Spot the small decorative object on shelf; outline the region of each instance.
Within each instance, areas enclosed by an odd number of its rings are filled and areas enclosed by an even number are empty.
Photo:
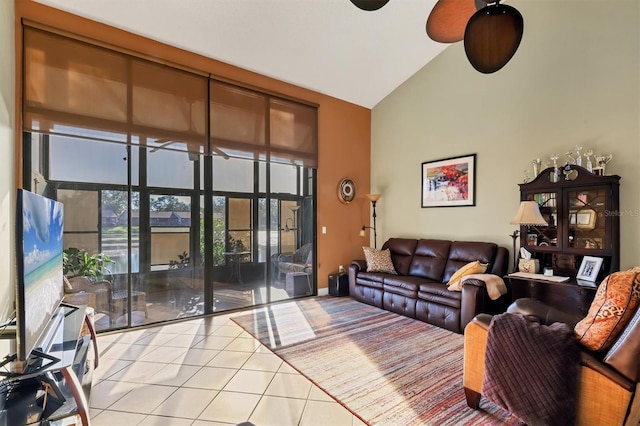
[[[538,158],[534,160],[533,159],[532,164],[534,178],[538,176],[541,170],[541,160],[542,159]]]
[[[585,152],[584,155],[586,159],[586,167],[588,171],[592,173],[594,172],[593,168],[593,164],[591,160],[591,158],[593,155],[593,150],[589,150]]]
[[[550,157],[550,158],[553,163],[553,167],[554,169],[552,173],[550,173],[550,181],[555,183],[559,181],[559,171],[557,161],[559,159],[559,155],[555,154]]]
[[[572,152],[570,151],[569,151],[565,153],[567,159],[565,164],[570,165],[576,165],[576,159],[572,156]]]
[[[611,161],[613,156],[612,154],[607,154],[609,155],[604,155],[596,156],[596,159],[597,167],[594,168],[594,172],[599,175],[603,176],[607,173],[605,173],[606,169],[606,165]]]
[[[582,161],[581,150],[584,148],[581,146],[576,145],[575,149],[576,153],[575,164],[579,166],[582,166]]]

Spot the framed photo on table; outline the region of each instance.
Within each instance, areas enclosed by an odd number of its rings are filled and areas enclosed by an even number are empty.
[[[582,280],[586,281],[595,282],[603,262],[603,258],[594,257],[590,256],[584,256],[576,278],[578,280]]]
[[[465,156],[457,157],[425,162],[422,163],[422,178],[421,207],[425,208],[432,207],[475,206],[475,172],[476,154],[473,154]]]

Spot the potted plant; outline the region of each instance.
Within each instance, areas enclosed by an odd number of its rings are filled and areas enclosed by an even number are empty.
[[[63,273],[67,278],[82,276],[89,278],[91,281],[95,281],[104,279],[105,272],[109,272],[106,266],[111,263],[116,263],[103,253],[97,253],[90,256],[85,249],[73,248],[64,249],[63,256]]]

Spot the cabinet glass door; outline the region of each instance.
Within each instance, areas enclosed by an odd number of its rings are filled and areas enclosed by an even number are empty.
[[[603,187],[602,189],[584,190],[571,190],[567,192],[568,197],[568,214],[569,234],[568,243],[569,247],[583,249],[602,250],[606,248],[605,206],[606,196],[606,191]]]
[[[523,238],[522,244],[525,246],[541,248],[558,246],[558,213],[557,194],[554,192],[546,192],[542,193],[534,193],[527,196],[528,200],[537,202],[541,214],[548,224],[548,226],[528,226],[524,227]]]

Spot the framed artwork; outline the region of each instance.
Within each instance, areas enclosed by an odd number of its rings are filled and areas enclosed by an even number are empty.
[[[603,258],[594,257],[590,256],[584,256],[580,267],[577,274],[576,279],[588,281],[592,282],[596,281],[599,272],[601,268],[603,262]]]
[[[422,202],[421,207],[425,208],[430,207],[442,207],[475,206],[475,172],[476,154],[466,156],[456,157],[422,163]]]
[[[570,227],[579,229],[588,230],[592,230],[595,228],[597,215],[596,211],[591,209],[584,209],[586,210],[574,211],[570,211],[569,221]]]

